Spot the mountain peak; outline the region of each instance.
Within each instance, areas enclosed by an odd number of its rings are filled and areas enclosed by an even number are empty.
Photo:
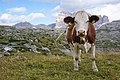
[[[34,25],[26,21],[24,22],[20,22],[12,26],[15,26],[17,28],[32,28],[33,25],[34,27]]]
[[[25,21],[26,22],[20,22],[14,25],[13,26],[17,28],[36,28],[49,29],[53,29],[54,28],[56,24],[54,23],[48,25],[44,24],[40,24],[34,25],[29,22]]]

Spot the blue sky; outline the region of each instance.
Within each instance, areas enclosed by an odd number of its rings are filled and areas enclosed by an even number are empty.
[[[0,0],[0,24],[3,25],[11,25],[15,24],[19,22],[22,22],[27,21],[33,24],[47,24],[54,23],[56,20],[56,16],[59,12],[64,11],[74,12],[80,10],[85,10],[89,13],[91,14],[102,15],[107,15],[109,17],[110,21],[116,20],[120,20],[120,10],[119,12],[120,6],[120,0]]]
[[[54,23],[56,18],[54,17],[56,16],[53,16],[54,11],[53,10],[58,4],[59,6],[59,2],[53,2],[45,1],[29,0],[0,0],[0,14],[3,18],[0,20],[0,24],[13,24],[18,22],[20,21],[24,21],[22,22],[26,21],[31,22],[33,24],[47,24]],[[22,17],[23,16],[26,18],[24,19],[23,17],[23,20],[19,19],[14,20],[13,17],[20,18]],[[12,20],[8,21],[10,20],[6,18],[7,17],[9,18],[10,15]],[[31,14],[31,18],[33,17],[33,19],[31,19],[30,20],[30,16]]]

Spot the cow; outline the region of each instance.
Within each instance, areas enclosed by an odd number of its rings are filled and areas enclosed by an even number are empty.
[[[70,47],[70,51],[71,51],[73,57],[74,71],[78,71],[79,70],[79,66],[78,65],[81,60],[80,56],[82,52],[86,52],[90,51],[90,57],[92,61],[92,68],[94,72],[98,72],[98,69],[96,65],[95,54],[95,48],[96,32],[93,24],[99,20],[99,17],[95,15],[91,15],[91,17],[87,12],[83,11],[78,11],[75,15],[74,17],[69,16],[65,17],[63,21],[67,24],[68,24],[67,31],[66,30],[67,36],[66,35],[67,41]]]

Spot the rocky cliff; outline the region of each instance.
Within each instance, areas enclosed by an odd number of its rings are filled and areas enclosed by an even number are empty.
[[[99,21],[94,24],[95,28],[98,29],[104,24],[108,23],[109,21],[109,20],[108,16],[104,15],[103,16],[99,15],[98,14],[99,18]]]
[[[32,28],[30,29],[35,28],[50,29],[54,29],[56,24],[57,23],[47,24],[49,25],[44,24],[40,24],[34,25],[28,22],[18,22],[20,23],[16,23],[16,24],[12,26],[18,28],[18,29],[22,28],[20,29]]]
[[[98,49],[96,50],[103,51],[120,51],[120,20],[116,20],[118,21],[114,21],[110,23],[107,23],[101,26],[97,31],[97,47]]]
[[[56,18],[56,24],[55,28],[58,29],[62,28],[65,29],[66,28],[65,24],[66,25],[63,21],[64,18],[68,16],[72,16],[72,14],[68,12],[60,12]]]
[[[17,28],[31,28],[35,25],[30,24],[32,23],[26,22],[22,22],[18,23],[14,25],[13,26]]]
[[[65,30],[60,30],[58,29],[52,30],[37,28],[29,28],[19,29],[15,27],[5,26],[0,26],[0,52],[26,52],[24,51],[38,52],[36,53],[44,51],[45,55],[47,53],[59,54],[60,53],[60,49],[66,48],[69,49],[68,43],[66,41],[65,36],[63,36],[59,39],[58,43],[58,47],[55,43],[55,41],[59,34]],[[103,25],[99,28],[95,31],[97,31],[96,48],[97,48],[96,51],[99,52],[120,52],[120,20],[115,21],[111,22],[110,22]],[[54,26],[54,24],[53,24],[49,26]]]

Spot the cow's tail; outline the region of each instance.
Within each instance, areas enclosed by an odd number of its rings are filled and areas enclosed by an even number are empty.
[[[65,30],[64,32],[59,35],[55,41],[57,42],[60,37],[67,31]]]

